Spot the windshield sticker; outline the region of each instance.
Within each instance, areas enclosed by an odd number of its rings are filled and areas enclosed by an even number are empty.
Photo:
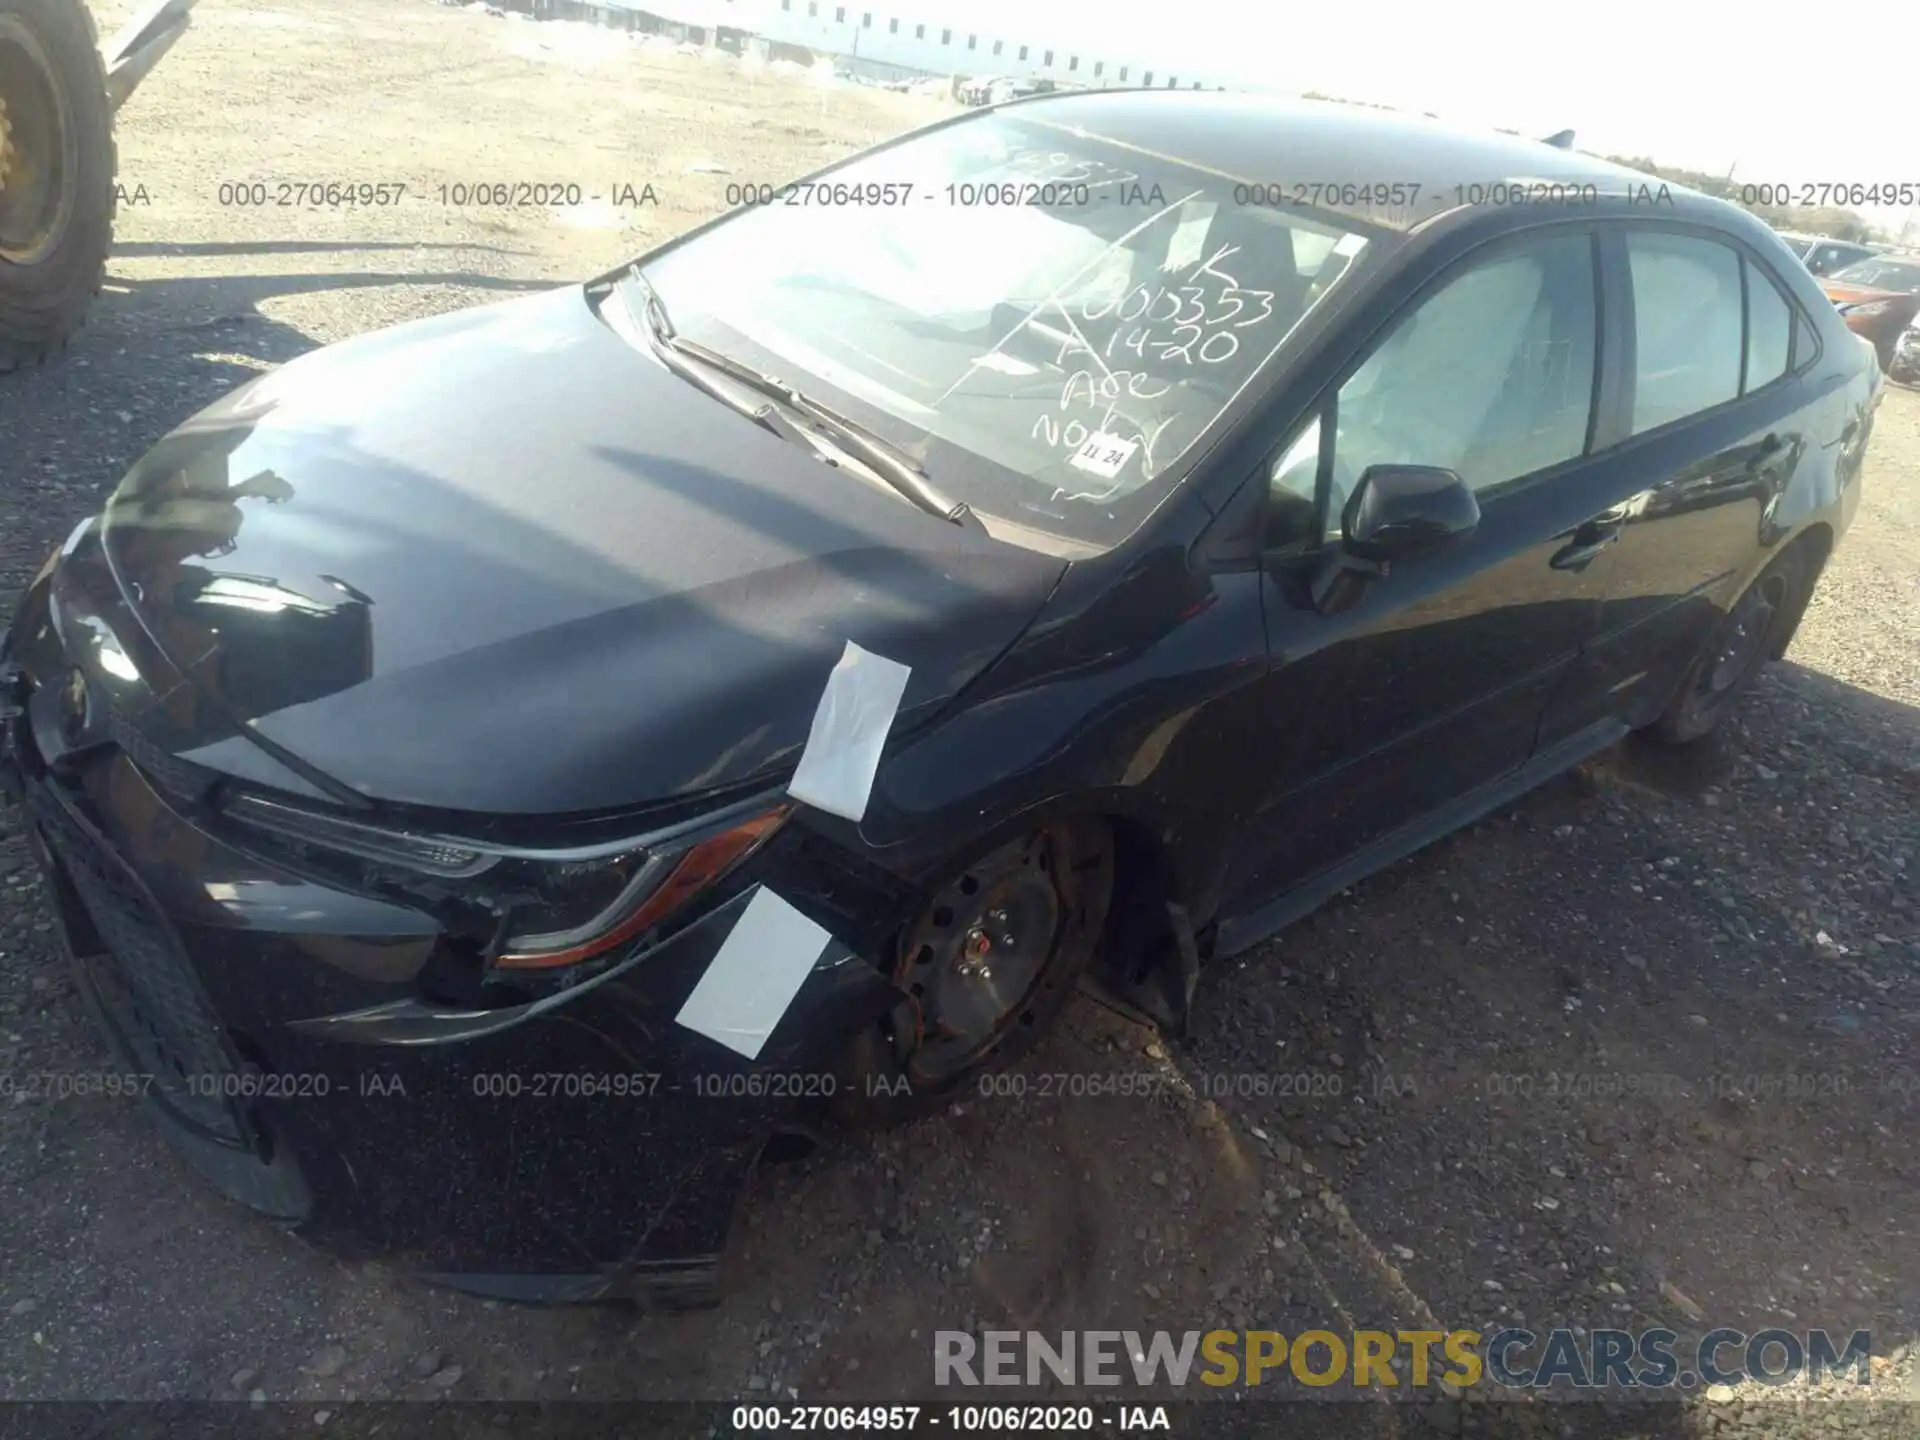
[[[1138,442],[1102,431],[1095,431],[1070,458],[1069,463],[1076,468],[1106,479],[1116,477],[1138,450]]]

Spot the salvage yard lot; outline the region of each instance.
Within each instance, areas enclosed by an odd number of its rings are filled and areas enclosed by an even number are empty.
[[[879,1139],[833,1139],[805,1163],[766,1172],[743,1207],[722,1310],[683,1318],[508,1309],[412,1288],[390,1267],[323,1260],[210,1194],[171,1158],[131,1104],[96,1096],[0,1095],[0,1399],[266,1396],[325,1405],[349,1398],[913,1398],[928,1394],[934,1329],[1494,1329],[1501,1324],[1872,1331],[1876,1397],[1917,1400],[1912,1354],[1920,1309],[1920,393],[1890,391],[1869,458],[1862,506],[1791,650],[1717,739],[1679,757],[1629,745],[1369,882],[1271,944],[1206,976],[1192,1037],[1166,1043],[1085,1002],[1031,1064],[945,1115]],[[938,102],[809,81],[592,30],[395,0],[206,1],[192,31],[120,118],[124,205],[107,296],[69,355],[0,384],[0,602],[8,608],[45,555],[147,446],[186,415],[259,370],[352,334],[594,273],[722,209],[728,183],[776,182],[945,112]],[[0,819],[0,1076],[85,1071],[104,1061],[54,951],[16,815]],[[1916,1433],[1914,1415],[1787,1390],[1750,1406],[1716,1397],[1634,1421],[1642,1434]],[[1359,1403],[1287,1418],[1318,1433],[1404,1434],[1406,1412]],[[280,206],[281,184],[406,186],[390,203]],[[579,205],[458,204],[465,186],[580,186]],[[1509,1422],[1550,1435],[1566,1417],[1510,1405]]]

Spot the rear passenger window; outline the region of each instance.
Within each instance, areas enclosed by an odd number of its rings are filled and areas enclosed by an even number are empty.
[[[1632,433],[1639,434],[1737,398],[1742,376],[1742,259],[1731,247],[1693,237],[1641,231],[1627,236],[1635,315],[1636,361]]]
[[[1746,366],[1743,393],[1753,391],[1784,375],[1788,369],[1793,325],[1792,309],[1772,281],[1756,266],[1748,262],[1745,266],[1748,312]]]

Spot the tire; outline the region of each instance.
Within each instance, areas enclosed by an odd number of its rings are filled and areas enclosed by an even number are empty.
[[[829,1113],[840,1124],[861,1130],[905,1122],[974,1092],[982,1076],[1013,1065],[1039,1041],[1067,1003],[1100,944],[1113,894],[1115,861],[1111,830],[1102,820],[1078,819],[1052,822],[956,867],[899,940],[893,979],[910,998],[881,1023],[860,1033],[841,1060]],[[1002,965],[998,983],[990,966]]]
[[[1784,641],[1802,611],[1810,578],[1805,554],[1798,545],[1781,553],[1753,582],[1715,626],[1668,707],[1644,732],[1651,738],[1669,745],[1684,745],[1702,737],[1717,725]]]
[[[103,280],[112,235],[116,201],[113,114],[93,20],[83,0],[0,0],[0,185],[0,374],[35,363],[59,349],[80,325]]]

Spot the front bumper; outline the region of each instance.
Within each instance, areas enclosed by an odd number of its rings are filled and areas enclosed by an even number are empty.
[[[109,745],[56,768],[42,762],[24,702],[27,678],[0,638],[0,775],[20,798],[80,983],[126,1072],[145,1075],[148,1103],[174,1148],[221,1189],[343,1256],[388,1258],[431,1280],[507,1299],[573,1301],[629,1295],[696,1304],[716,1298],[717,1266],[736,1203],[765,1144],[797,1104],[841,1084],[830,1067],[849,1035],[898,1004],[900,993],[847,943],[871,954],[908,897],[795,825],[764,850],[712,911],[588,984],[521,1008],[487,1011],[432,1001],[421,982],[441,936],[431,916],[286,874],[210,834],[121,749]],[[835,935],[754,1062],[673,1020],[757,888],[768,885]]]

